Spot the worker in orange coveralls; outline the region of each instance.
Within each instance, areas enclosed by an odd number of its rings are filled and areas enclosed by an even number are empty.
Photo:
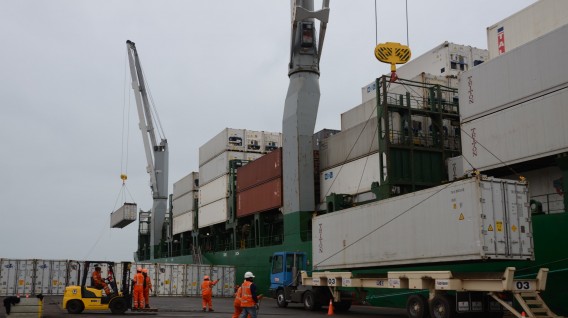
[[[138,272],[134,275],[133,284],[133,288],[134,294],[133,292],[134,299],[133,306],[133,310],[139,309],[143,309],[145,307],[144,290],[144,277],[142,273],[142,268],[138,266],[137,271]]]
[[[149,301],[149,294],[151,290],[152,292],[152,286],[151,279],[148,275],[148,270],[149,269],[145,268],[143,270],[142,268],[142,273],[145,279],[144,284],[144,292],[145,308],[150,308]]]
[[[201,283],[202,297],[202,303],[203,311],[206,311],[207,307],[210,312],[214,311],[212,307],[212,287],[218,283],[219,279],[215,280],[216,281],[211,281],[209,276],[206,275],[202,284]]]
[[[97,265],[96,264],[95,269],[95,270],[92,275],[93,283],[95,288],[101,289],[102,288],[105,292],[108,297],[111,293],[107,283],[104,282],[101,275],[101,267]]]

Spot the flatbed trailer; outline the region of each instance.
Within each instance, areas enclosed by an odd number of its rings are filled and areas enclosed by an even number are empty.
[[[357,277],[350,272],[313,272],[311,278],[306,271],[301,271],[301,285],[314,288],[328,288],[331,295],[333,303],[341,304],[341,288],[354,288],[362,290],[372,288],[404,289],[413,290],[427,290],[429,295],[428,299],[419,293],[410,296],[407,303],[408,316],[412,318],[428,317],[428,312],[432,318],[448,318],[453,317],[458,313],[479,313],[480,317],[499,317],[506,311],[519,318],[524,317],[560,317],[552,312],[542,300],[539,293],[545,290],[548,272],[547,268],[541,268],[534,279],[514,279],[515,268],[509,267],[502,273],[453,273],[449,271],[396,271],[388,272],[386,277],[378,278]],[[513,298],[522,307],[521,313],[513,307]]]

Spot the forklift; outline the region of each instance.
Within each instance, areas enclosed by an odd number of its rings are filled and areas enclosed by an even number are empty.
[[[86,310],[109,310],[114,314],[123,314],[132,306],[132,295],[130,287],[131,282],[130,278],[131,262],[122,262],[122,279],[121,290],[118,289],[114,273],[115,263],[106,261],[86,261],[84,264],[82,278],[80,268],[77,272],[77,281],[81,281],[81,286],[67,286],[63,297],[62,308],[67,310],[71,314],[78,314]],[[86,285],[90,267],[100,266],[102,264],[106,264],[108,268],[108,274],[105,281],[112,290],[110,295],[103,295],[103,290],[95,287],[91,276],[90,278],[90,286]]]

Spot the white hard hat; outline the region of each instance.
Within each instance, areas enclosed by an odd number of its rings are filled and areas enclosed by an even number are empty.
[[[245,280],[247,278],[253,278],[255,277],[252,272],[246,272],[244,275]]]

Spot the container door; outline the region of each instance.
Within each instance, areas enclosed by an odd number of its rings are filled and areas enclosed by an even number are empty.
[[[199,280],[199,266],[197,265],[191,264],[186,266],[186,295],[189,296],[196,296],[200,294],[198,294]]]
[[[51,278],[51,295],[63,295],[64,293],[66,283],[67,271],[67,260],[53,260],[52,263],[50,276]]]
[[[17,281],[16,294],[22,295],[29,295],[33,293],[33,281],[35,272],[34,271],[34,260],[17,260]]]
[[[172,282],[171,287],[171,292],[172,296],[180,296],[184,295],[185,277],[185,266],[180,264],[175,264],[177,265],[172,265],[172,269],[171,278]]]
[[[510,254],[520,257],[532,257],[533,246],[532,246],[530,214],[528,187],[525,185],[514,182],[510,182],[505,184],[508,222],[509,246],[509,250]]]
[[[161,264],[157,264],[158,274],[157,272],[158,278],[158,285],[156,289],[159,296],[170,296],[171,294],[171,265]]]
[[[1,269],[0,270],[0,296],[12,296],[16,295],[17,261],[16,260],[2,259],[0,262]]]
[[[79,286],[81,282],[80,281],[80,277],[79,279],[81,269],[84,267],[84,262],[74,261],[69,261],[68,264],[68,270],[67,277],[66,286]]]
[[[486,253],[486,256],[503,256],[508,254],[508,243],[507,241],[505,211],[506,208],[504,198],[503,187],[501,183],[490,180],[480,180],[481,202],[483,214],[482,219],[482,231],[484,238],[484,249]]]
[[[234,267],[227,266],[223,267],[223,275],[221,280],[220,283],[222,283],[223,292],[222,296],[227,297],[233,297],[235,292],[235,277],[236,271],[235,267]]]
[[[35,273],[34,284],[34,293],[36,294],[51,295],[51,286],[50,282],[51,278],[52,261],[44,260],[37,260]]]

